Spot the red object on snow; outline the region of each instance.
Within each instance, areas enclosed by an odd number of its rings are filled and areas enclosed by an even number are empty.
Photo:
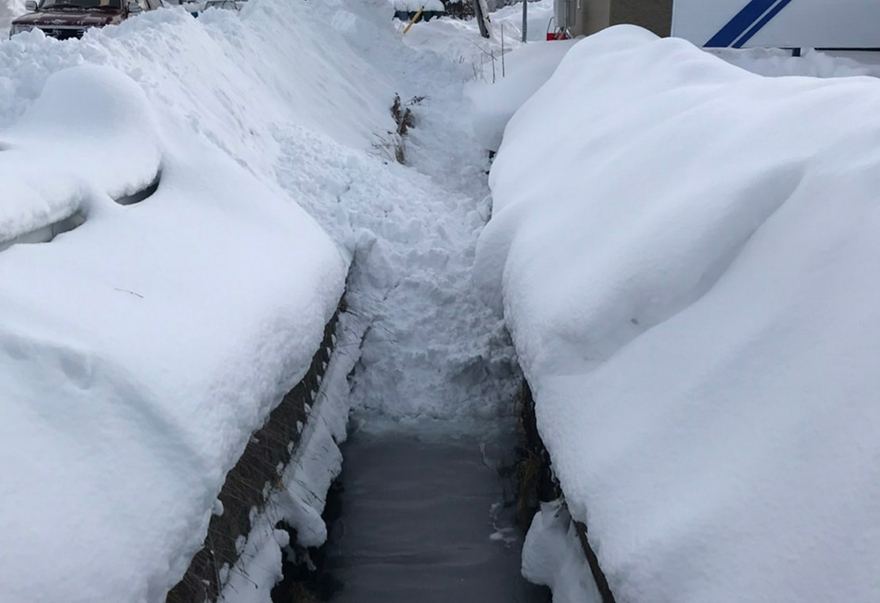
[[[546,41],[552,41],[563,40],[567,39],[567,35],[562,30],[557,32],[548,32],[546,35]]]

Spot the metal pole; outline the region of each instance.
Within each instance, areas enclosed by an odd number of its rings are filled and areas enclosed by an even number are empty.
[[[502,78],[506,78],[505,61],[505,52],[504,29],[504,24],[502,21],[501,26],[501,52],[502,74]]]
[[[522,29],[522,42],[525,43],[527,42],[528,18],[528,0],[523,0],[523,6]]]
[[[485,20],[486,16],[483,11],[481,0],[473,0],[474,10],[476,19],[477,19],[481,35],[484,39],[489,39],[491,35]]]
[[[490,54],[492,66],[493,82],[494,85],[496,82],[496,70],[495,63],[494,50],[490,50]]]

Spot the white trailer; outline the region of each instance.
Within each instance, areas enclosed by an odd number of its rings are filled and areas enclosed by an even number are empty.
[[[686,39],[700,46],[711,48],[737,48],[760,47],[842,49],[880,49],[880,0],[674,0],[673,11],[672,35]]]

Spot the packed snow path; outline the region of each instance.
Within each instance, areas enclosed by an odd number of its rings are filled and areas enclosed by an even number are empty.
[[[476,242],[488,218],[487,153],[474,139],[464,86],[473,76],[472,61],[452,61],[457,54],[443,44],[460,44],[462,54],[480,53],[475,25],[444,21],[414,32],[406,39],[365,31],[376,20],[369,2],[366,7],[346,6],[361,18],[351,21],[334,15],[335,22],[358,23],[348,41],[391,79],[394,90],[414,113],[415,123],[405,140],[406,168],[389,161],[385,170],[360,173],[335,192],[339,214],[314,206],[331,232],[341,222],[362,233],[347,296],[354,310],[372,319],[352,381],[353,422],[360,431],[343,449],[344,463],[342,518],[331,530],[328,569],[343,585],[335,600],[356,603],[407,601],[545,601],[545,591],[527,584],[520,574],[521,535],[508,519],[513,501],[510,472],[504,478],[481,450],[513,450],[513,403],[520,378],[511,344],[503,323],[477,296],[472,281]],[[295,137],[281,140],[287,158],[278,170],[282,181],[295,186],[305,151]],[[387,197],[383,212],[375,212],[375,194]],[[344,159],[329,157],[321,160],[344,164]]]
[[[353,311],[372,320],[353,381],[354,416],[372,428],[406,427],[482,433],[512,417],[513,401],[520,379],[513,348],[502,320],[487,307],[474,288],[472,274],[477,240],[489,217],[486,150],[476,142],[464,88],[474,77],[474,65],[484,53],[475,24],[445,19],[414,28],[405,39],[389,22],[384,0],[373,0],[343,7],[334,1],[320,5],[349,46],[386,80],[388,111],[394,91],[414,113],[414,124],[405,139],[406,167],[394,163],[390,137],[376,136],[374,154],[387,156],[385,165],[345,147],[317,143],[295,128],[275,133],[282,153],[275,169],[280,185],[293,193],[337,241],[354,241],[355,257],[346,297]]]

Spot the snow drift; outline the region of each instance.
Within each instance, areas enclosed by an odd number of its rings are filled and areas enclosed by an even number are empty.
[[[538,424],[575,519],[589,523],[591,541],[618,600],[643,603],[799,602],[837,599],[865,603],[880,600],[880,513],[880,408],[875,401],[878,382],[875,360],[880,352],[880,276],[877,269],[880,179],[879,81],[869,78],[764,77],[744,71],[677,39],[661,40],[639,28],[618,27],[581,41],[568,53],[551,79],[511,120],[490,177],[495,212],[479,243],[479,282],[487,299],[505,314],[537,402]]]
[[[4,182],[4,202],[0,207],[0,245],[81,212],[93,212],[98,198],[106,196],[116,198],[132,194],[146,187],[157,178],[161,167],[161,154],[149,105],[138,87],[130,79],[120,78],[97,82],[95,86],[79,71],[60,72],[48,82],[42,94],[15,125],[3,133],[5,149],[0,164],[0,181]],[[75,150],[59,141],[68,137],[77,139]]]
[[[346,263],[332,242],[301,209],[280,199],[227,156],[163,129],[143,138],[125,140],[130,132],[120,127],[111,149],[148,149],[141,159],[122,156],[96,164],[104,173],[81,171],[68,197],[88,199],[85,225],[45,245],[14,245],[0,253],[0,392],[4,419],[0,427],[0,530],[4,535],[0,556],[0,591],[7,600],[21,602],[52,600],[60,592],[67,601],[158,601],[180,576],[202,540],[214,499],[253,430],[307,369],[343,289]],[[65,113],[85,89],[96,113],[105,117],[137,111],[147,132],[154,121],[141,88],[115,70],[83,66],[52,75],[31,114]],[[103,191],[110,177],[135,183],[158,152],[163,156],[163,183],[142,205],[117,206]],[[90,150],[88,136],[65,139],[58,129],[57,152],[70,157]],[[68,185],[66,173],[43,173],[49,191],[61,191]],[[52,580],[45,580],[44,558],[54,547],[79,554],[52,556]],[[19,186],[4,190],[4,208],[32,198],[16,196]],[[39,129],[30,137],[27,117],[16,130],[17,140],[39,140]]]
[[[347,44],[338,44],[327,33],[328,15],[346,12],[324,3],[263,0],[246,3],[241,12],[210,9],[196,19],[180,7],[147,12],[118,26],[89,30],[82,40],[61,42],[34,31],[0,42],[0,128],[13,124],[37,98],[49,74],[84,63],[112,66],[127,74],[143,88],[160,121],[178,119],[182,127],[196,132],[205,142],[221,149],[250,171],[271,183],[280,150],[274,135],[280,127],[295,126],[317,132],[340,143],[360,149],[370,148],[376,132],[393,128],[388,108],[393,91],[387,79],[368,65]]]
[[[468,85],[467,92],[473,106],[473,121],[475,133],[479,141],[488,149],[497,151],[501,144],[505,127],[517,110],[546,83],[575,41],[571,40],[532,43],[516,49],[506,61],[505,76],[492,83],[478,79]]]
[[[549,587],[553,594],[553,603],[602,603],[602,599],[593,578],[573,522],[567,510],[559,501],[550,503],[542,503],[531,524],[524,547],[522,563],[522,572],[525,578],[534,583]]]
[[[251,3],[241,12],[209,11],[196,20],[180,9],[154,11],[115,27],[89,31],[82,40],[59,42],[34,31],[0,43],[0,317],[0,591],[3,601],[162,601],[202,544],[217,493],[253,431],[308,368],[339,299],[354,247],[341,240],[337,246],[297,204],[300,198],[278,185],[275,170],[283,150],[276,133],[283,128],[330,148],[369,149],[375,132],[389,125],[387,82],[344,45],[333,44],[321,30],[327,5],[263,0]],[[78,227],[45,245],[5,244],[76,215]],[[124,207],[113,200],[150,184],[161,170],[159,189],[140,204]],[[309,184],[320,187],[322,174],[311,174]],[[47,580],[46,559],[51,559],[51,580]]]

